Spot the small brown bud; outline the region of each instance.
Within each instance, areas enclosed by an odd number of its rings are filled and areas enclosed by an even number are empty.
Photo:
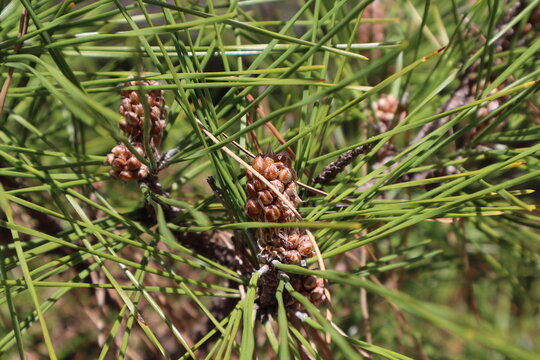
[[[288,250],[296,250],[298,243],[298,235],[293,234],[293,235],[288,236],[287,238],[281,239],[281,243],[284,248]]]
[[[154,96],[153,98],[152,96],[153,101],[153,105],[150,106],[153,106],[162,107],[163,105],[162,98],[158,96]]]
[[[304,235],[300,237],[299,242],[297,249],[304,257],[307,257],[311,255],[313,251],[313,247],[312,243],[307,235]]]
[[[289,236],[287,240],[292,246],[292,247],[296,249],[298,245],[299,241],[299,235],[297,234],[293,234]]]
[[[108,153],[110,154],[107,154],[106,158],[106,162],[108,165],[112,165],[112,163],[115,158],[115,157],[113,153]]]
[[[322,288],[315,288],[309,295],[309,300],[315,305],[322,305],[325,301],[326,299],[324,293],[324,289]]]
[[[129,171],[121,171],[119,175],[119,178],[122,180],[127,181],[132,179],[133,177],[133,173]]]
[[[129,96],[132,103],[137,104],[139,103],[139,97],[137,92],[135,91],[131,91],[130,96]]]
[[[150,114],[153,120],[156,121],[160,118],[161,114],[161,112],[159,108],[157,107],[153,107],[151,108],[151,112]]]
[[[247,215],[251,217],[252,218],[257,218],[257,216],[261,214],[261,210],[262,210],[257,202],[253,200],[248,200],[246,207]]]
[[[257,196],[257,189],[256,191],[255,187],[252,182],[247,182],[246,185],[246,191],[248,198],[253,198]]]
[[[136,177],[137,177],[138,180],[142,180],[146,178],[149,174],[148,168],[144,165],[141,165],[141,167],[137,173]]]
[[[268,190],[264,190],[258,193],[258,198],[260,202],[264,205],[270,205],[273,201],[274,199],[272,193]]]
[[[292,198],[296,196],[297,196],[296,186],[293,182],[286,187],[286,188],[284,193],[288,195],[291,199]]]
[[[303,286],[306,290],[310,290],[315,288],[316,286],[317,288],[317,279],[315,276],[311,275],[306,277],[305,277],[303,281]]]
[[[139,160],[135,157],[131,157],[127,162],[127,164],[126,164],[128,169],[131,170],[139,169],[141,166],[141,164]]]
[[[289,222],[294,218],[294,214],[293,211],[287,208],[283,212],[282,210],[282,215],[280,219],[280,222]]]
[[[489,113],[487,108],[485,107],[481,107],[483,108],[478,109],[477,113],[477,117],[483,117],[488,115]]]
[[[293,182],[291,182],[287,187],[285,190],[284,194],[287,195],[289,199],[294,206],[297,206],[300,202],[301,204],[301,200],[298,196],[296,189],[296,184]]]
[[[123,157],[123,156],[127,149],[122,145],[117,145],[110,151],[117,157]]]
[[[299,252],[295,250],[286,250],[284,254],[284,259],[287,263],[296,265],[299,264],[302,258]]]
[[[275,164],[272,163],[265,168],[264,173],[265,178],[269,180],[274,180],[278,178],[278,176],[280,173],[278,170],[278,169]]]
[[[256,156],[254,160],[252,166],[252,168],[256,171],[260,173],[263,171],[264,161],[262,156]]]
[[[116,158],[112,161],[112,165],[113,169],[118,170],[123,170],[126,164],[126,162],[124,159],[120,158]]]
[[[263,182],[258,179],[253,179],[253,183],[256,190],[258,191],[265,190],[267,187]]]
[[[138,124],[139,118],[139,117],[136,113],[132,111],[129,111],[125,113],[125,117],[128,123],[132,125],[134,125]]]
[[[286,155],[281,154],[276,156],[276,161],[283,163],[283,166],[287,168],[291,168],[291,162],[290,158]]]
[[[142,105],[143,104],[139,104],[134,106],[134,111],[139,117],[143,117],[144,115],[144,109]]]
[[[287,184],[293,181],[294,179],[294,175],[292,171],[288,168],[285,168],[280,171],[278,176],[279,180],[285,184]]]
[[[531,23],[527,23],[523,28],[522,35],[523,36],[527,35],[533,28],[532,24]]]
[[[486,108],[488,112],[492,112],[496,110],[500,105],[498,101],[497,100],[489,102],[486,106]]]
[[[291,277],[290,282],[295,291],[301,291],[303,286],[302,279],[300,276],[293,276],[295,277]]]
[[[271,205],[264,208],[264,216],[266,221],[270,222],[274,222],[279,219],[281,215],[281,211],[278,207],[274,205]]]
[[[266,156],[265,158],[264,156],[263,163],[263,169],[265,169],[272,164],[274,164],[274,160],[270,157]]]
[[[273,180],[269,182],[280,192],[283,193],[285,188],[283,183],[281,181],[277,180]]]

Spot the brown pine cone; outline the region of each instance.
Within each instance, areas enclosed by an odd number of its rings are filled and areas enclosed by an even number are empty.
[[[258,289],[258,303],[263,314],[274,311],[276,304],[275,294],[278,282],[278,271],[273,265],[274,260],[287,264],[301,265],[303,259],[314,256],[313,245],[309,235],[303,230],[295,228],[262,228],[257,230],[258,243],[260,250],[258,257],[260,263],[268,265],[270,269],[261,277]],[[246,205],[246,214],[254,220],[264,222],[296,222],[293,211],[282,200],[251,172],[247,171],[246,195],[248,199]],[[295,207],[301,202],[296,189],[296,175],[287,156],[270,154],[268,155],[258,155],[253,161],[252,165],[253,169],[266,178]],[[323,280],[313,277],[292,275],[291,282],[300,282],[299,291],[309,298],[314,305],[321,305],[325,301]],[[289,294],[285,294],[285,303],[288,309],[304,310],[297,301],[292,298]],[[304,281],[306,285],[302,285]]]
[[[249,171],[247,171],[247,178],[246,191],[248,198],[246,206],[246,211],[248,216],[255,220],[267,222],[290,222],[294,221],[294,215],[287,205],[282,202],[275,193],[268,189],[265,184],[256,177]],[[254,160],[252,165],[253,169],[261,174],[289,200],[293,205],[297,206],[301,201],[296,191],[296,175],[294,171],[290,166],[290,161],[288,157],[284,155],[258,155]]]
[[[135,157],[123,143],[119,145],[115,146],[107,156],[105,161],[113,168],[108,172],[112,178],[127,181],[133,179],[142,180],[148,176],[148,168]],[[140,155],[144,157],[144,151],[142,147],[136,145],[135,148]]]
[[[119,109],[119,113],[125,118],[121,120],[119,127],[129,137],[131,142],[136,143],[142,143],[144,127],[144,109],[141,100],[141,94],[136,90],[121,90],[122,104]],[[146,93],[146,100],[150,114],[150,122],[151,126],[150,135],[150,144],[159,149],[166,118],[167,112],[165,105],[163,90],[151,90]],[[121,85],[125,87],[130,86],[154,86],[159,85],[159,82],[152,80],[141,80],[137,81],[133,80]]]
[[[259,229],[258,234],[259,245],[262,249],[259,258],[262,263],[270,264],[272,260],[278,260],[282,262],[297,264],[303,259],[313,256],[313,247],[308,235],[298,229],[284,228],[273,228],[269,229]],[[254,220],[264,222],[295,222],[294,212],[282,200],[251,172],[247,171],[246,191],[248,199],[246,205],[246,214]],[[266,178],[292,205],[296,206],[301,202],[296,189],[296,174],[292,168],[290,159],[285,155],[268,154],[255,157],[252,164],[253,169]]]

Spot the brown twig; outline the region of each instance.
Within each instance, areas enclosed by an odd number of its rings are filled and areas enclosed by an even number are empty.
[[[257,134],[256,134],[255,130],[251,130],[249,133],[252,141],[254,144],[258,153],[261,154],[263,153],[263,150],[258,140]],[[254,124],[253,123],[252,115],[249,111],[246,115],[246,121],[248,125]]]

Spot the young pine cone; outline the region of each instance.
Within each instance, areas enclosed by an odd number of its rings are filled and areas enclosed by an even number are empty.
[[[141,102],[141,94],[136,90],[121,90],[122,104],[119,109],[119,113],[125,118],[120,121],[120,129],[129,137],[131,142],[136,143],[142,143],[144,127],[144,108]],[[154,147],[158,148],[161,142],[167,111],[165,107],[164,94],[163,90],[150,90],[145,95],[149,111],[151,128],[150,133],[150,142]],[[159,85],[158,81],[150,80],[142,80],[138,81],[129,81],[122,86],[152,86]]]
[[[119,145],[115,146],[107,156],[106,161],[112,168],[109,173],[112,178],[127,181],[133,179],[142,180],[148,176],[148,168],[135,157],[123,143]],[[135,148],[140,155],[144,157],[144,151],[142,147],[136,145]]]
[[[246,206],[246,211],[248,216],[257,221],[272,222],[290,222],[294,220],[294,215],[287,205],[283,203],[275,193],[268,189],[266,185],[249,171],[247,171],[247,178],[246,191],[248,198]],[[295,181],[297,176],[291,166],[289,158],[284,155],[258,155],[254,160],[252,165],[253,169],[265,177],[281,193],[296,207],[301,201],[297,194]]]

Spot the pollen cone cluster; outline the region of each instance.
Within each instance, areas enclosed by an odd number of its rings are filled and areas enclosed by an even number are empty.
[[[120,123],[120,128],[129,138],[132,143],[143,143],[144,119],[144,107],[141,101],[142,95],[136,90],[121,90],[122,103],[119,109],[119,113],[124,116]],[[165,124],[165,120],[167,113],[165,106],[164,95],[163,90],[150,90],[145,95],[150,118],[150,144],[155,147],[159,148]],[[152,80],[141,80],[139,81],[130,81],[124,84],[125,87],[146,86],[155,86],[160,84],[156,81]]]
[[[406,112],[402,109],[400,109],[400,104],[398,99],[391,94],[381,94],[379,98],[372,104],[380,124],[377,125],[382,128],[378,130],[381,133],[390,130],[391,122],[396,115],[399,123],[406,116]]]
[[[150,132],[149,141],[152,154],[149,155],[158,158],[167,112],[165,105],[163,90],[149,90],[144,96],[136,90],[121,90],[122,103],[118,111],[124,117],[120,120],[119,127],[125,134],[139,155],[144,158],[148,158],[143,144],[144,140],[144,120],[145,116],[143,103],[140,100],[145,98],[150,120]],[[125,144],[119,144],[113,148],[107,156],[106,161],[112,168],[109,173],[112,178],[127,181],[132,179],[143,180],[149,175],[149,169],[143,164],[139,160],[128,148]],[[158,81],[148,80],[133,81],[122,84],[123,87],[132,86],[153,86],[158,85]]]
[[[306,230],[295,228],[262,228],[257,231],[259,250],[258,258],[261,264],[269,265],[270,270],[261,276],[259,291],[259,304],[261,308],[273,308],[276,304],[275,294],[279,281],[278,273],[271,263],[275,260],[288,264],[301,265],[305,259],[315,256],[312,241]],[[248,216],[257,221],[283,223],[296,221],[293,210],[273,191],[262,181],[251,172],[247,171],[246,193],[248,198],[246,206],[246,212]],[[272,184],[288,202],[296,208],[301,202],[296,189],[296,174],[292,168],[290,159],[285,155],[266,154],[257,156],[252,163],[252,168]],[[320,305],[325,301],[323,280],[308,276],[292,275],[290,280],[298,287],[298,291],[302,292],[315,304]],[[300,308],[300,304],[287,294],[285,301],[289,308]]]
[[[115,146],[107,156],[106,161],[112,168],[109,173],[112,178],[127,181],[132,179],[143,180],[148,174],[148,168],[135,157],[123,143],[119,145]],[[140,155],[144,157],[144,149],[140,146],[135,146],[135,148]]]

